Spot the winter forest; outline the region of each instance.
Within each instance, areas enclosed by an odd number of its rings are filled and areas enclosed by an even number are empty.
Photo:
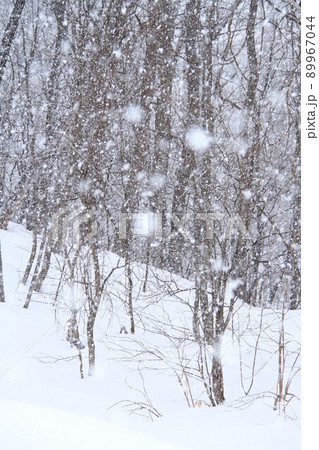
[[[300,66],[301,51],[299,2],[292,0],[0,0],[0,415],[5,431],[0,429],[0,445],[7,450],[62,449],[197,449],[299,449],[300,381],[300,97],[301,93]],[[56,436],[50,445],[36,427]],[[20,438],[16,435],[15,420],[24,420]]]

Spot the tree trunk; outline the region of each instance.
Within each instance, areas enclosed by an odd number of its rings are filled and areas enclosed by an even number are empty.
[[[212,364],[213,397],[214,397],[215,406],[222,404],[225,400],[224,393],[224,386],[223,371],[221,359],[221,343],[219,338],[213,346],[214,350]]]
[[[88,375],[90,376],[94,376],[95,372],[95,352],[94,331],[94,326],[97,312],[97,308],[90,308],[90,311],[88,316],[87,327],[87,332],[88,350],[89,368]]]
[[[26,300],[23,307],[26,309],[28,308],[30,303],[33,292],[34,292],[38,277],[38,276],[40,269],[44,251],[46,240],[46,230],[44,230],[44,235],[43,233],[42,239],[36,264],[29,289]]]
[[[1,44],[0,61],[0,85],[4,74],[5,67],[9,56],[11,46],[13,42],[22,12],[25,4],[25,0],[16,0],[14,7],[7,25],[5,30],[3,36]]]
[[[131,267],[129,262],[127,265],[127,271],[128,291],[128,305],[130,321],[130,328],[131,334],[134,334],[135,332],[134,310],[133,307],[133,289],[132,272]]]
[[[48,243],[45,250],[42,262],[42,266],[34,286],[34,291],[36,292],[40,292],[41,288],[49,270],[50,266],[51,255],[52,253],[51,245]]]
[[[102,293],[101,284],[101,276],[99,263],[97,251],[95,243],[92,246],[92,256],[94,268],[94,298],[89,294],[90,290],[88,286],[86,288],[86,293],[88,298],[89,304],[89,311],[87,325],[87,337],[88,343],[89,363],[89,367],[88,376],[94,376],[95,372],[95,352],[94,331],[94,327],[96,318],[101,300]],[[89,223],[88,229],[91,229],[91,224]]]
[[[24,275],[22,280],[22,284],[26,284],[31,271],[32,266],[36,255],[37,245],[37,227],[34,227],[33,230],[33,238],[32,247],[29,260],[25,270]]]

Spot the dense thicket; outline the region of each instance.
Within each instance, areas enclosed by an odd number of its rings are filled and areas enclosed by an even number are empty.
[[[300,137],[299,116],[300,94],[300,12],[294,1],[258,0],[108,0],[35,0],[26,2],[11,47],[0,89],[1,227],[5,228],[9,220],[20,222],[34,232],[34,246],[24,282],[33,275],[26,306],[34,290],[39,290],[48,270],[52,251],[64,255],[63,229],[79,221],[80,246],[87,246],[95,271],[94,292],[88,293],[92,328],[103,289],[97,254],[103,249],[114,251],[124,257],[129,281],[133,260],[168,270],[194,281],[196,290],[193,326],[194,336],[218,348],[220,338],[229,320],[224,311],[225,292],[230,283],[235,283],[234,297],[250,304],[277,307],[285,301],[291,309],[300,308]],[[1,5],[1,29],[5,32],[14,3],[8,0]],[[217,359],[213,368],[215,379],[222,381]],[[131,329],[134,333],[133,310],[129,292]],[[223,400],[223,391],[219,389],[217,404]],[[76,251],[71,268],[76,265]],[[37,254],[35,268],[30,270]]]

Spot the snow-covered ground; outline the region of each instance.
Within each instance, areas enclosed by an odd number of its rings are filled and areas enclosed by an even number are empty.
[[[28,288],[19,284],[28,259],[32,237],[22,226],[10,224],[8,231],[0,231],[3,255],[6,303],[0,305],[0,448],[5,450],[68,449],[182,449],[263,450],[300,450],[300,414],[299,409],[300,383],[299,373],[292,379],[290,391],[293,395],[287,407],[287,415],[281,415],[273,409],[278,371],[278,348],[277,335],[280,322],[280,312],[250,308],[246,305],[238,305],[233,322],[223,341],[226,404],[215,408],[206,407],[202,385],[191,377],[192,393],[200,407],[188,408],[181,386],[176,379],[179,368],[176,352],[184,351],[181,357],[187,357],[192,351],[191,345],[176,349],[166,335],[156,332],[163,327],[172,327],[164,313],[169,307],[176,333],[182,333],[188,319],[187,310],[170,296],[161,296],[152,290],[152,273],[149,282],[149,292],[144,295],[136,282],[136,312],[137,330],[134,339],[129,335],[119,334],[120,327],[128,322],[122,302],[115,295],[122,296],[125,285],[120,268],[109,283],[109,304],[102,304],[96,327],[97,364],[95,377],[87,377],[87,353],[83,351],[85,377],[81,380],[77,353],[65,339],[68,306],[67,291],[61,292],[56,305],[52,305],[59,277],[58,262],[54,263],[41,293],[34,295],[28,310],[22,308]],[[287,314],[285,328],[287,343],[287,367],[285,377],[289,378],[291,362],[297,353],[300,340],[300,312],[292,311]],[[186,288],[179,294],[184,303],[188,300],[187,281],[177,280]],[[116,255],[109,254],[108,259],[110,267],[117,263]],[[252,377],[256,343],[258,348],[254,373]],[[80,333],[85,341],[85,330],[80,328]]]
[[[1,426],[0,441],[2,449],[29,450],[44,450],[71,449],[86,450],[90,449],[101,450],[108,448],[115,450],[122,450],[128,448],[135,450],[143,449],[166,450],[177,450],[181,447],[163,443],[156,439],[147,436],[125,427],[113,424],[91,417],[49,408],[14,402],[0,401],[0,414]]]

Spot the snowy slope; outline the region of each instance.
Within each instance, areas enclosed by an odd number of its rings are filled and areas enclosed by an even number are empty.
[[[173,323],[166,325],[168,330],[173,327],[177,337],[190,317],[184,304],[169,296],[156,293],[151,276],[148,290],[144,296],[136,282],[136,306],[138,327],[135,337],[119,335],[119,327],[128,319],[122,304],[117,298],[125,287],[120,270],[109,284],[113,316],[111,321],[109,306],[103,304],[96,324],[97,368],[95,377],[86,377],[87,357],[84,350],[85,379],[80,379],[77,354],[65,340],[65,325],[67,318],[67,298],[62,298],[59,308],[52,306],[52,298],[59,275],[57,270],[51,270],[41,293],[35,294],[28,310],[22,308],[27,289],[19,283],[29,255],[32,235],[20,226],[11,223],[8,231],[0,231],[3,254],[5,286],[7,303],[0,305],[0,448],[8,450],[48,448],[60,449],[138,448],[143,450],[180,447],[186,449],[217,449],[300,450],[299,400],[300,382],[299,373],[293,380],[291,387],[294,396],[289,405],[287,416],[280,416],[273,409],[278,357],[277,333],[280,322],[280,312],[258,310],[244,305],[238,305],[233,324],[224,339],[223,356],[227,404],[216,408],[188,408],[181,388],[174,375],[179,362],[170,340],[156,331],[164,325],[166,316],[163,312],[169,310]],[[300,328],[300,312],[293,311],[288,314],[285,328],[292,358],[298,347]],[[240,343],[244,389],[250,386],[255,344],[261,349],[257,352],[255,374],[251,391],[245,396],[240,382],[238,332],[241,337]],[[147,401],[146,396],[150,398],[150,405],[160,417],[149,421],[147,411],[138,409],[140,404]],[[148,353],[140,354],[141,349],[161,349],[162,360],[151,361]],[[194,378],[192,386],[195,399],[206,399],[202,387]],[[188,282],[175,279],[185,290],[178,295],[186,304],[189,297]],[[111,264],[116,264],[116,254],[107,256]],[[185,355],[192,351],[191,344],[185,347]],[[258,331],[262,316],[263,332]],[[147,331],[143,330],[142,321],[147,324]],[[134,273],[140,274],[138,266]],[[163,278],[169,274],[160,273]]]
[[[166,444],[129,429],[90,417],[67,413],[62,411],[26,404],[4,401],[0,401],[0,420],[1,424],[0,443],[2,449],[11,450],[45,450],[69,449],[86,450],[90,449],[101,450],[108,448],[114,450],[121,450],[128,448],[135,450],[147,449],[160,450],[177,450],[181,447]]]

